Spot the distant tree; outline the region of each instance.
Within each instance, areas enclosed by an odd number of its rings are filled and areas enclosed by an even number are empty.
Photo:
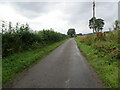
[[[103,19],[97,19],[94,17],[95,18],[91,18],[89,21],[89,28],[95,30],[94,32],[93,30],[93,34],[95,32],[100,32],[101,30],[101,33],[104,26],[104,24],[105,24]]]
[[[96,19],[95,22],[96,32],[100,32],[101,30],[101,33],[104,26],[104,24],[105,24],[103,19]]]
[[[15,29],[16,29],[17,32],[19,28],[19,23],[17,21],[16,25]]]
[[[5,30],[5,21],[2,21],[2,34]]]
[[[9,24],[8,29],[9,33],[15,33],[15,29],[12,25],[12,22],[9,22]]]
[[[12,24],[13,23],[9,22],[9,25],[8,29],[11,34],[12,31]]]
[[[96,22],[93,22],[97,19],[94,17],[90,19],[89,22],[89,28],[92,29],[93,29],[93,34],[96,30],[96,28],[94,23]],[[94,30],[95,30],[95,31],[94,32]]]
[[[116,20],[115,19],[114,26],[114,30],[119,30],[120,28],[120,21]]]
[[[82,35],[82,33],[79,33],[79,35]]]
[[[71,37],[75,36],[76,33],[74,28],[69,28],[71,29],[68,29],[67,35],[71,36]]]
[[[29,31],[30,28],[28,23],[26,23],[25,28],[26,31]]]

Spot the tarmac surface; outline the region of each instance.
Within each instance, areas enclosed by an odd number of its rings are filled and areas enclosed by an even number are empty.
[[[82,54],[77,46],[77,45],[74,39],[72,38],[68,40],[63,44],[50,53],[50,54],[38,62],[38,63],[31,67],[20,76],[18,80],[17,78],[14,82],[13,81],[12,88],[103,88],[104,86],[102,82],[98,77],[92,68],[88,63],[86,59]]]

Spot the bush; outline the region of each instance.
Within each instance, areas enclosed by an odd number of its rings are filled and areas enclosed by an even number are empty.
[[[80,42],[82,43],[86,43],[84,44],[91,46],[97,50],[98,51],[94,52],[96,56],[97,54],[98,58],[109,56],[109,60],[113,60],[114,61],[118,60],[119,56],[120,58],[119,42],[118,39],[119,41],[118,36],[119,38],[118,31],[112,31],[114,32],[104,33],[99,33],[85,36],[84,38],[80,38]]]
[[[53,44],[52,43],[60,41],[67,38],[67,36],[63,34],[56,32],[55,33],[52,29],[48,30],[45,30],[37,32],[31,32],[28,24],[24,25],[22,24],[19,28],[15,29],[17,28],[11,28],[7,30],[5,30],[2,34],[2,49],[3,57],[6,57],[12,55],[12,54],[22,52],[26,50],[37,49],[49,44]]]
[[[96,40],[96,36],[95,35],[91,36],[92,35],[88,35],[84,38],[81,38],[81,42],[83,42],[88,45],[92,45],[95,41]]]

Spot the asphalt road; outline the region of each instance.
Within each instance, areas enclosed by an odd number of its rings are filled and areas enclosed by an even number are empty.
[[[73,38],[71,38],[52,52],[46,57],[26,71],[17,79],[13,82],[12,87],[15,88],[100,88],[104,87],[101,81],[102,80],[99,80],[96,74],[91,67],[87,62],[87,61],[84,56],[83,56],[79,50],[75,41]]]

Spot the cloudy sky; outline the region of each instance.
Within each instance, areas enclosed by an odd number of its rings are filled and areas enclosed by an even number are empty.
[[[88,28],[89,19],[92,17],[92,2],[63,2],[63,0],[60,2],[32,2],[12,2],[6,1],[5,3],[5,0],[1,2],[0,3],[0,20],[3,20],[9,22],[10,20],[14,24],[17,22],[22,23],[20,24],[28,23],[33,30],[37,30],[48,29],[53,28],[55,31],[67,34],[66,33],[69,28],[75,28],[77,33],[90,33],[93,31]],[[118,2],[96,2],[96,16],[97,18],[101,18],[105,20],[105,23],[104,30],[108,30],[108,28],[112,28],[113,26],[114,21],[117,20],[118,16]]]

